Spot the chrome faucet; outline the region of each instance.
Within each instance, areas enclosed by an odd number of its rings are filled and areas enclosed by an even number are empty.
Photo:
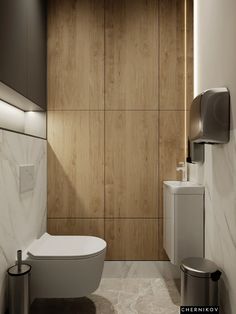
[[[176,168],[177,171],[181,171],[182,173],[182,181],[187,181],[187,163],[185,162],[179,162],[178,166]]]

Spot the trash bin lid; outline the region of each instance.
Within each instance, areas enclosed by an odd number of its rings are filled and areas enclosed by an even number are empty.
[[[182,261],[181,266],[180,266],[182,271],[190,275],[197,277],[212,277],[212,274],[216,273],[214,272],[219,272],[217,265],[213,262],[207,259],[203,258],[191,257],[193,258],[187,258]]]
[[[9,268],[7,271],[10,276],[21,276],[26,274],[30,272],[31,268],[31,266],[27,264],[21,264],[21,268],[19,272],[18,265],[15,265]]]

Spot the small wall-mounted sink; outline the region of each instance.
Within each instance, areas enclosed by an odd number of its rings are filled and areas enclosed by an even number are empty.
[[[193,182],[187,181],[163,181],[164,185],[168,187],[174,195],[175,194],[194,194],[198,195],[200,194],[204,194],[204,186],[198,184]]]

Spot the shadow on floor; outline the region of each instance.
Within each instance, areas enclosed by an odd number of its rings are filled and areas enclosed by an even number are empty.
[[[106,299],[97,295],[94,302],[90,299],[86,297],[78,298],[56,299],[36,299],[31,306],[30,314],[80,314],[111,313],[115,313],[114,309],[111,303]],[[97,311],[97,307],[102,308],[102,311]]]
[[[179,279],[174,279],[174,282],[177,289],[179,293],[180,295],[181,293],[181,280]]]
[[[180,306],[180,302],[181,286],[181,280],[179,279],[176,279],[172,280],[165,280],[166,287],[167,289],[173,304],[177,305],[175,306]]]

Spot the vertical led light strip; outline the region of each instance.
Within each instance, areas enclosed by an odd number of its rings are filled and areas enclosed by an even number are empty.
[[[184,0],[184,156],[186,162],[187,154],[187,0]]]
[[[198,1],[194,1],[194,18],[193,16],[194,24],[194,36],[193,34],[194,40],[194,52],[193,56],[194,62],[194,97],[195,97],[200,93],[198,85],[198,63],[199,65],[198,58],[199,54],[198,53],[198,49],[199,45],[198,40],[198,28],[199,30],[198,23]]]

